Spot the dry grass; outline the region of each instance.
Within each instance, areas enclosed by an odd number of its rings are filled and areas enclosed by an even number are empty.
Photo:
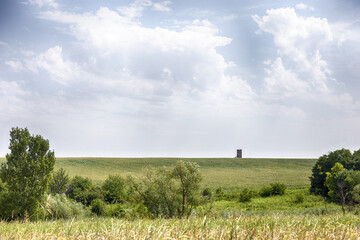
[[[196,217],[188,219],[143,219],[131,221],[119,219],[101,218],[61,221],[45,221],[21,223],[17,222],[10,223],[0,222],[0,238],[3,239],[360,239],[360,221],[358,217],[353,215],[330,215],[324,216],[302,215],[270,214],[265,216],[259,215],[250,215],[237,217],[221,218],[205,218]]]

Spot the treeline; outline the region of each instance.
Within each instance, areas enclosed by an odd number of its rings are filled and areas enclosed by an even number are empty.
[[[172,169],[163,167],[156,170],[149,170],[145,178],[141,179],[136,179],[130,176],[124,179],[120,176],[109,176],[101,186],[97,186],[88,178],[77,176],[71,179],[63,169],[53,172],[55,161],[54,152],[49,150],[49,141],[44,139],[39,135],[31,135],[27,129],[13,128],[10,133],[10,154],[6,155],[6,163],[1,164],[0,175],[0,218],[7,220],[30,218],[61,218],[85,214],[88,209],[97,215],[116,216],[123,216],[127,215],[136,216],[161,217],[182,217],[189,216],[195,207],[210,200],[200,194],[200,183],[202,178],[197,163],[178,161]]]

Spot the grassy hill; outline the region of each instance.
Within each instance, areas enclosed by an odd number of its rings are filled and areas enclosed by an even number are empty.
[[[243,159],[231,158],[140,158],[57,158],[56,165],[57,169],[61,167],[68,171],[71,176],[78,175],[91,178],[97,182],[105,180],[109,174],[119,174],[125,177],[130,174],[134,176],[142,176],[148,168],[155,168],[163,166],[170,167],[174,166],[178,160],[190,161],[198,163],[203,177],[202,185],[214,188],[221,186],[227,188],[250,186],[259,187],[274,182],[281,182],[292,188],[305,187],[309,185],[309,179],[312,167],[315,163],[317,159],[263,159],[245,158]],[[4,162],[5,158],[1,158],[0,162]]]

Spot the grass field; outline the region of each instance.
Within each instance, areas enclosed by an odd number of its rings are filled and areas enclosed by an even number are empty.
[[[308,189],[311,170],[316,161],[315,159],[254,159],[216,158],[188,158],[180,160],[196,162],[200,165],[200,169],[203,176],[203,186],[230,188],[238,188],[246,186],[261,187],[273,182],[280,182],[286,184],[289,189],[284,196],[276,196],[265,198],[256,197],[247,203],[240,203],[237,199],[216,201],[203,206],[195,210],[193,215],[188,219],[154,219],[142,218],[138,219],[124,218],[97,217],[93,215],[73,219],[52,221],[0,222],[0,239],[360,239],[360,218],[352,212],[345,215],[341,214],[340,206],[332,203],[325,203],[320,196],[309,195]],[[91,178],[97,182],[103,181],[110,174],[130,175],[141,177],[149,167],[156,168],[161,166],[172,167],[180,159],[176,158],[58,158],[56,164],[57,169],[61,167],[67,170],[71,176],[78,175]],[[302,201],[296,202],[297,195],[304,197]]]
[[[313,159],[258,159],[246,158],[242,159],[232,158],[187,158],[183,159],[177,158],[57,158],[56,163],[56,168],[63,168],[68,171],[71,176],[78,175],[90,178],[98,182],[106,179],[109,174],[119,174],[125,177],[128,175],[138,176],[142,176],[146,171],[150,167],[156,168],[162,166],[170,167],[175,165],[176,161],[181,160],[195,162],[199,164],[203,178],[202,185],[215,188],[220,186],[224,188],[228,188],[248,186],[253,186],[257,187],[266,185],[273,182],[280,182],[285,184],[291,188],[300,188],[309,186],[309,177],[311,174],[311,169],[317,160]],[[6,159],[0,159],[1,163]]]
[[[286,214],[268,214],[266,215],[243,215],[235,217],[231,215],[227,218],[203,217],[192,217],[188,219],[139,219],[134,221],[122,219],[105,218],[97,217],[96,218],[49,221],[27,222],[23,223],[17,222],[8,223],[4,222],[0,222],[0,238],[3,239],[360,239],[360,218],[353,215],[329,214],[331,215],[312,215],[306,214],[302,215]]]

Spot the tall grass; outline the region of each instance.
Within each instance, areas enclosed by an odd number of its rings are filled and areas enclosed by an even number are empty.
[[[360,238],[360,221],[359,217],[352,215],[316,215],[271,214],[267,215],[243,215],[236,217],[221,218],[193,217],[186,219],[143,219],[131,221],[127,220],[107,218],[96,218],[90,219],[29,222],[22,223],[16,222],[9,223],[5,222],[0,222],[0,238],[3,239],[356,239]]]

